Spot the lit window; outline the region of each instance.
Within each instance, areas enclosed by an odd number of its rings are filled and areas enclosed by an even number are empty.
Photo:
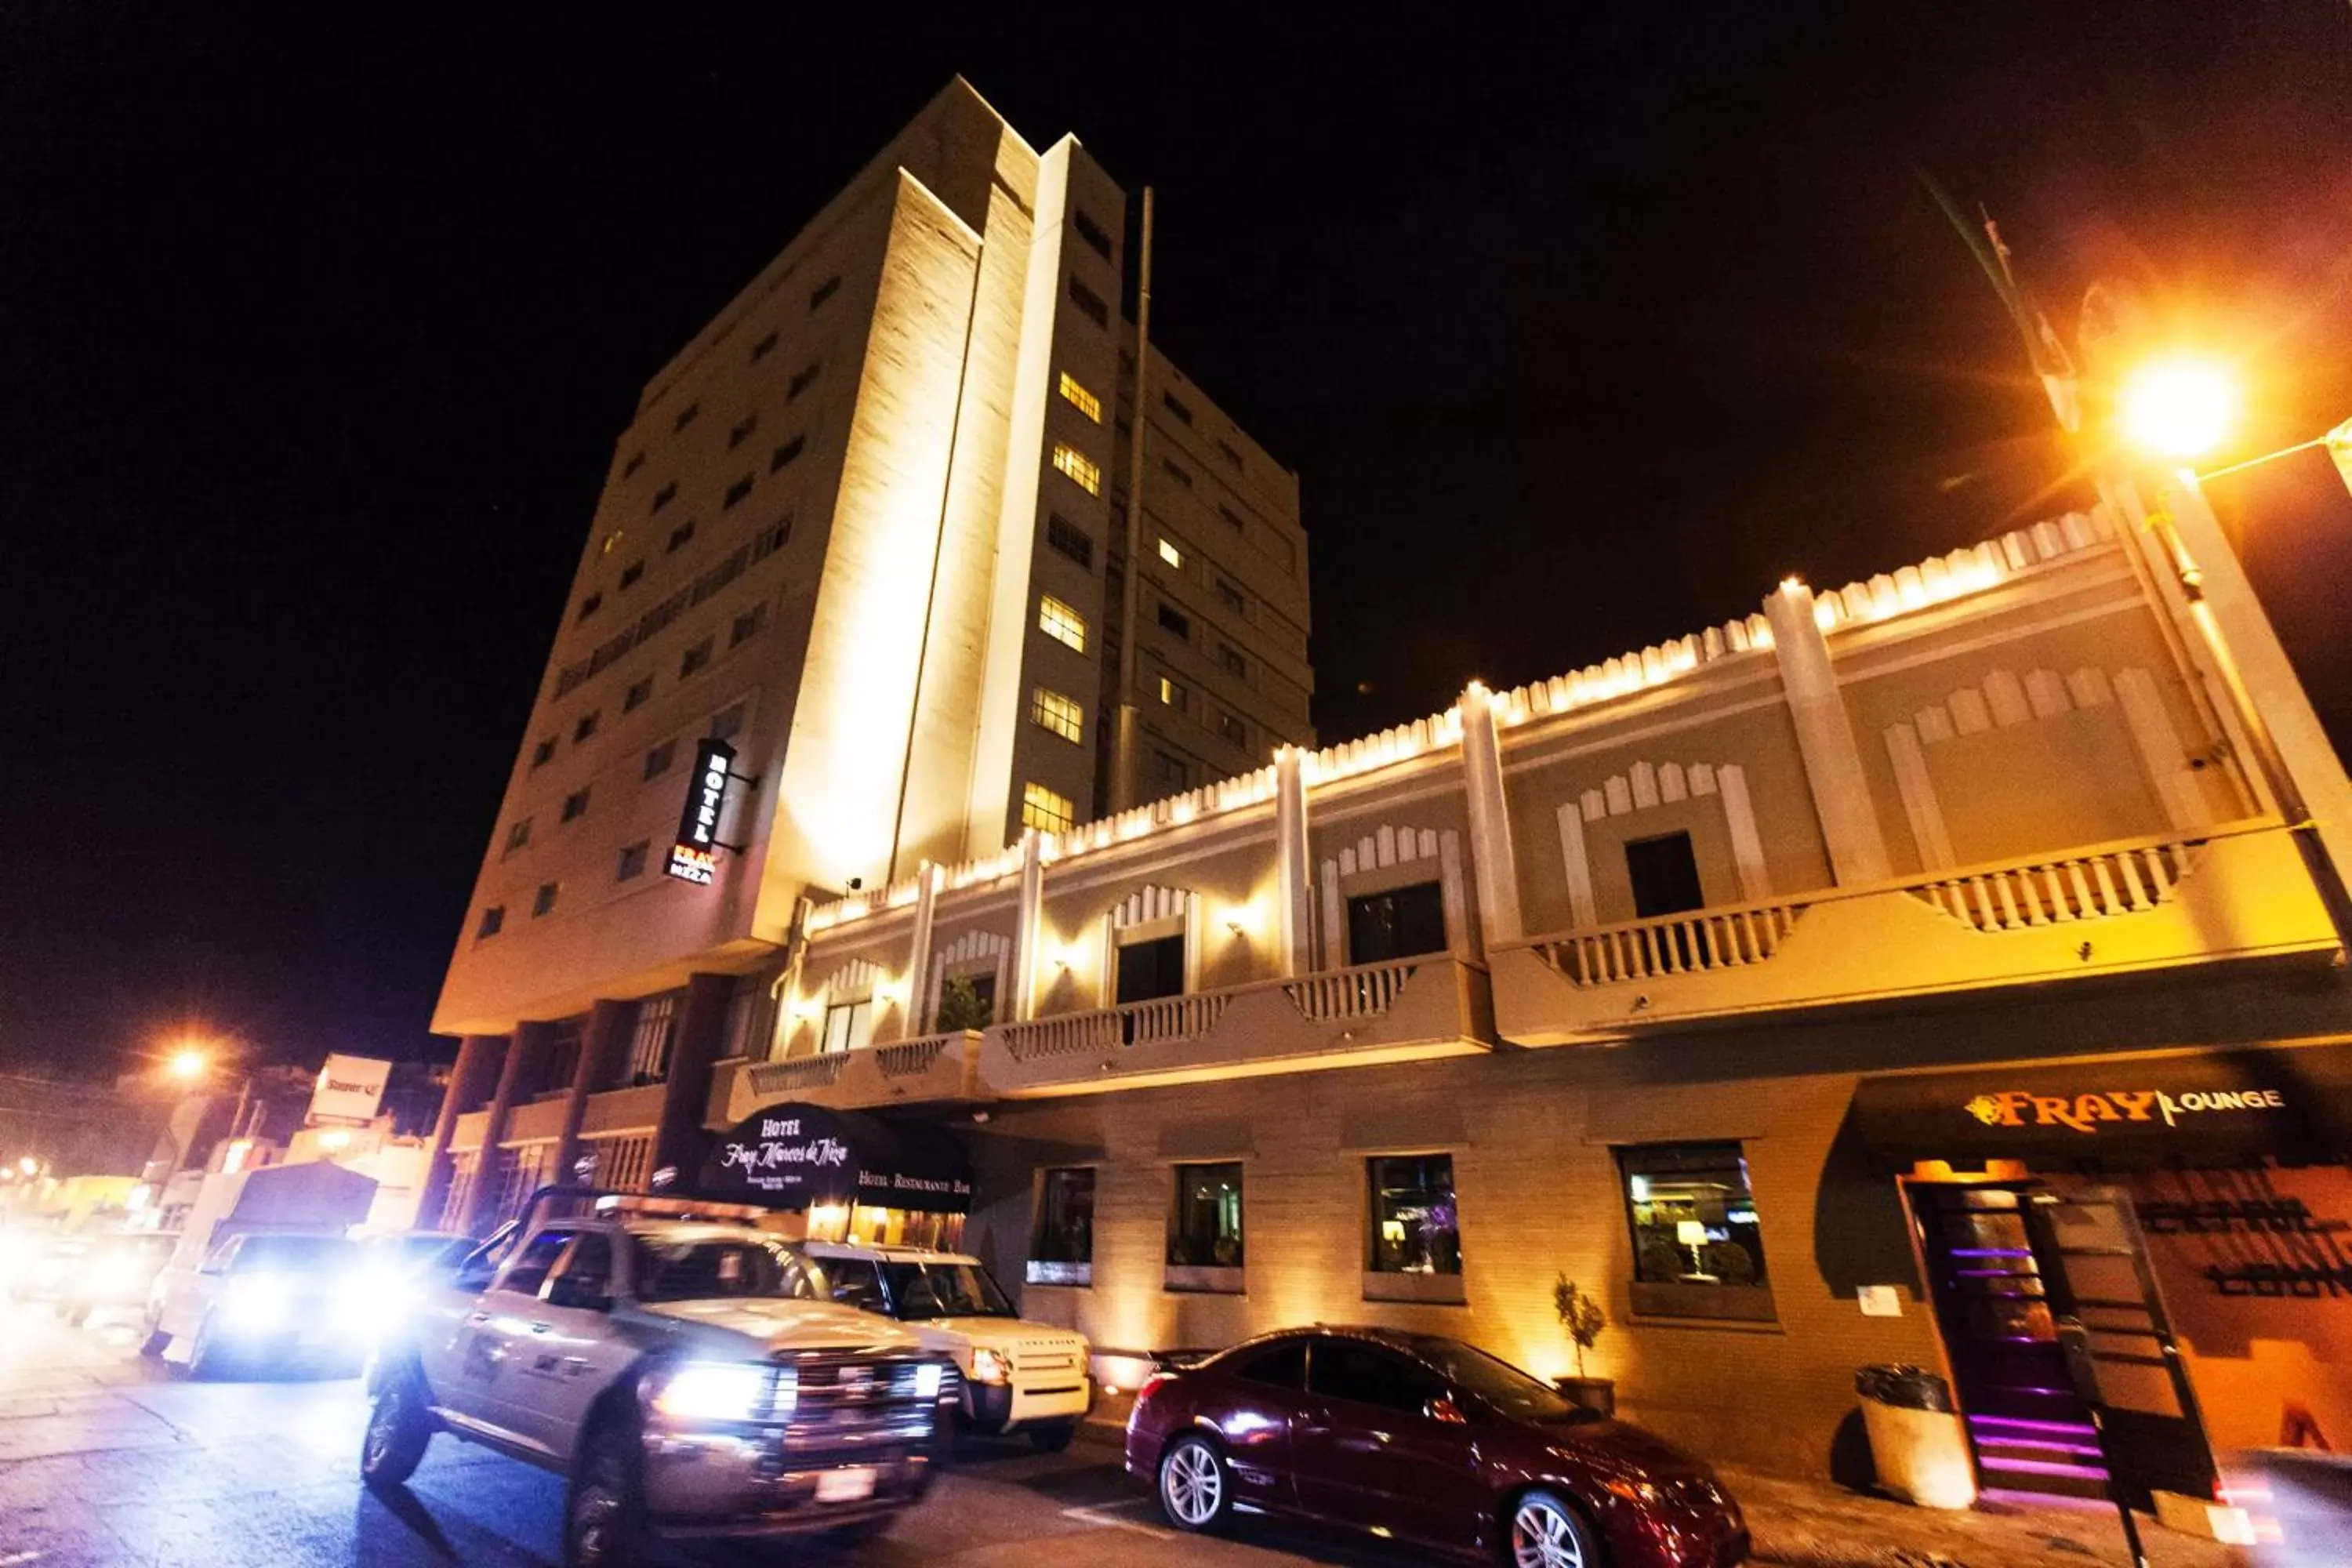
[[[1054,468],[1092,496],[1100,494],[1101,471],[1098,466],[1068,446],[1057,443],[1055,447],[1052,459]]]
[[[1367,1160],[1370,1228],[1366,1265],[1370,1272],[1459,1276],[1463,1270],[1452,1156],[1438,1154]]]
[[[1243,1194],[1244,1172],[1239,1163],[1209,1164],[1181,1164],[1174,1167],[1174,1213],[1168,1233],[1167,1262],[1176,1267],[1240,1268],[1244,1264]]]
[[[560,884],[551,882],[540,885],[534,896],[531,912],[534,918],[543,916],[552,910],[556,903]]]
[[[872,1043],[873,1005],[870,996],[829,1005],[826,1010],[818,1052],[824,1055],[838,1054],[865,1047]]]
[[[1183,564],[1183,554],[1177,545],[1163,536],[1158,539],[1157,542],[1159,557],[1171,567],[1181,571]]]
[[[478,940],[498,934],[502,928],[505,913],[504,905],[486,907],[482,911],[476,933]]]
[[[1164,705],[1181,710],[1188,709],[1190,694],[1187,687],[1163,675],[1159,680],[1160,699]]]
[[[1636,1311],[1688,1313],[1769,1320],[1773,1316],[1759,1217],[1740,1143],[1636,1145],[1617,1151],[1632,1235],[1633,1259],[1633,1304]]]
[[[1092,422],[1099,425],[1101,421],[1101,402],[1097,396],[1065,371],[1059,374],[1059,395]]]
[[[1085,620],[1077,610],[1051,595],[1041,595],[1038,622],[1039,629],[1076,651],[1082,653],[1086,651],[1087,629]]]
[[[1076,819],[1076,807],[1074,802],[1033,781],[1024,786],[1022,816],[1023,826],[1046,831],[1062,831],[1073,826]]]
[[[1034,688],[1031,714],[1032,721],[1072,742],[1081,742],[1083,729],[1083,708],[1075,699],[1043,687]]]
[[[625,847],[619,852],[615,880],[620,881],[630,880],[643,874],[646,865],[650,846],[648,841],[642,841]]]

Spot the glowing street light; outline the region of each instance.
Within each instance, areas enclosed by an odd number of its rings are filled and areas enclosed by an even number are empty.
[[[193,1082],[204,1077],[209,1068],[210,1061],[207,1053],[198,1046],[183,1046],[173,1054],[168,1062],[168,1070],[173,1077],[184,1082]]]
[[[39,1163],[34,1156],[25,1155],[17,1163],[17,1169],[25,1176],[29,1178],[37,1174],[39,1169]]]
[[[2151,361],[2129,374],[2120,388],[2119,415],[2122,430],[2130,443],[2154,457],[2180,462],[2206,456],[2222,442],[2235,422],[2241,399],[2235,377],[2225,366],[2210,360],[2183,355]]]

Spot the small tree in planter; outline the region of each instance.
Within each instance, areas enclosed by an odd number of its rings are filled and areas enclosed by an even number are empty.
[[[1592,1348],[1608,1322],[1600,1302],[1562,1272],[1556,1279],[1553,1295],[1556,1316],[1576,1349],[1577,1374],[1555,1378],[1555,1385],[1574,1403],[1603,1415],[1613,1415],[1613,1380],[1585,1376],[1585,1352]]]

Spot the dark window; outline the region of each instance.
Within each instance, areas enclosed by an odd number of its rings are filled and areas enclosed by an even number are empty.
[[[1047,540],[1049,546],[1083,568],[1091,569],[1095,543],[1091,536],[1058,514],[1050,514],[1048,522]]]
[[[535,893],[531,911],[534,918],[542,916],[551,911],[556,903],[559,889],[558,883],[551,882],[540,885]]]
[[[710,723],[709,732],[709,738],[724,742],[731,742],[741,730],[746,717],[746,704],[738,702],[715,715]]]
[[[931,1027],[940,1032],[985,1029],[995,1021],[996,976],[990,971],[947,977],[941,984],[939,1009]]]
[[[822,282],[812,290],[809,300],[809,307],[812,312],[822,307],[839,287],[842,279],[837,275]]]
[[[1349,963],[1355,964],[1378,963],[1448,950],[1441,884],[1430,881],[1351,898],[1347,902]]]
[[[833,1301],[879,1314],[887,1315],[887,1300],[883,1290],[878,1270],[872,1262],[851,1258],[825,1258],[824,1262]]]
[[[792,523],[788,517],[772,525],[756,537],[751,547],[751,561],[756,563],[781,549],[789,540]]]
[[[1219,577],[1215,584],[1219,601],[1226,610],[1238,616],[1246,616],[1248,605],[1246,596],[1239,587],[1227,580]]]
[[[551,1268],[573,1238],[574,1233],[568,1230],[541,1231],[524,1244],[497,1284],[499,1289],[526,1295],[537,1295]]]
[[[554,1283],[548,1291],[551,1304],[584,1306],[612,1294],[613,1253],[610,1239],[599,1231],[580,1234],[554,1273]]]
[[[1220,643],[1217,647],[1220,664],[1229,673],[1237,677],[1246,679],[1249,668],[1245,657],[1229,644]]]
[[[677,482],[673,480],[665,484],[657,489],[652,500],[650,510],[651,513],[657,513],[674,500],[677,490]]]
[[[775,448],[772,455],[771,472],[781,470],[801,456],[805,447],[805,437],[797,437]]]
[[[1111,241],[1108,234],[1096,220],[1081,209],[1073,208],[1071,212],[1071,226],[1084,242],[1107,261],[1111,258]]]
[[[1248,732],[1244,721],[1231,713],[1219,712],[1216,721],[1216,727],[1220,737],[1235,747],[1246,748],[1248,744]]]
[[[709,666],[713,654],[714,639],[708,637],[686,650],[681,659],[680,673],[681,679],[692,676]]]
[[[576,721],[572,739],[575,744],[584,742],[595,733],[599,726],[601,710],[593,710]]]
[[[1759,1219],[1740,1143],[1637,1145],[1618,1151],[1633,1245],[1636,1280],[1644,1284],[1720,1287],[1762,1286],[1767,1280]]]
[[[1155,940],[1127,943],[1118,947],[1114,1002],[1123,1004],[1181,995],[1184,993],[1185,938],[1180,933]]]
[[[1372,1158],[1367,1161],[1370,1221],[1366,1267],[1373,1272],[1458,1275],[1463,1271],[1452,1157],[1441,1155]]]
[[[1703,908],[1705,901],[1690,835],[1685,831],[1626,842],[1624,851],[1637,918],[1644,919]]]
[[[666,552],[674,552],[686,545],[693,538],[697,526],[695,521],[690,520],[676,527],[668,537],[666,545]]]
[[[1044,1174],[1029,1258],[1034,1261],[1062,1264],[1091,1264],[1097,1172],[1088,1167],[1047,1169]]]
[[[1219,439],[1216,444],[1221,453],[1234,471],[1238,473],[1243,470],[1243,459],[1238,450],[1226,441]]]
[[[1246,532],[1246,521],[1224,503],[1219,502],[1216,509],[1221,520],[1237,531]]]
[[[1417,1413],[1445,1390],[1442,1382],[1425,1369],[1393,1352],[1360,1341],[1327,1335],[1315,1341],[1309,1368],[1309,1386],[1316,1394],[1396,1411]]]
[[[576,619],[583,621],[591,616],[601,607],[603,597],[601,592],[592,594],[584,597],[581,602]]]
[[[779,341],[779,332],[772,329],[753,344],[751,354],[751,362],[756,363],[775,349]]]
[[[698,404],[688,405],[677,416],[673,426],[674,432],[681,431],[696,419],[699,413]]]
[[[1241,1268],[1244,1264],[1244,1168],[1238,1162],[1209,1164],[1180,1164],[1174,1167],[1174,1204],[1170,1226],[1167,1263],[1181,1267]]]
[[[553,736],[541,738],[536,745],[530,766],[535,769],[552,760],[557,751],[557,741]]]
[[[1255,1352],[1237,1362],[1233,1375],[1255,1384],[1293,1392],[1305,1392],[1307,1378],[1307,1341],[1293,1340]]]
[[[1163,458],[1161,461],[1161,467],[1168,475],[1184,488],[1191,489],[1193,483],[1192,478],[1187,470],[1171,459]]]
[[[631,711],[649,700],[653,689],[653,677],[647,676],[634,683],[625,690],[624,700],[624,712]]]
[[[641,841],[620,849],[618,858],[615,879],[619,881],[630,880],[641,875],[646,868],[650,847],[649,841]]]
[[[822,363],[815,363],[807,366],[791,377],[788,383],[787,401],[796,400],[817,380],[822,369]]]
[[[666,742],[648,750],[645,759],[643,778],[646,780],[656,778],[667,771],[675,758],[676,742]]]
[[[560,819],[567,824],[584,815],[589,804],[590,790],[584,788],[568,795],[563,801]]]
[[[1156,614],[1159,626],[1181,638],[1189,639],[1190,634],[1189,616],[1162,601],[1157,606]]]
[[[585,1017],[573,1017],[551,1026],[550,1037],[545,1046],[539,1088],[543,1090],[568,1087],[577,1079],[585,1026]]]
[[[735,616],[730,626],[729,647],[738,646],[758,633],[764,626],[767,615],[767,605],[763,603]]]
[[[1155,747],[1151,754],[1153,783],[1156,788],[1172,793],[1179,793],[1190,787],[1190,767],[1184,760]]]
[[[728,447],[731,450],[740,446],[753,432],[757,423],[757,414],[749,415],[730,428],[728,439]]]
[[[642,577],[645,568],[645,562],[641,559],[625,566],[620,574],[619,584],[621,589],[625,590],[633,585]]]
[[[646,453],[641,450],[631,455],[625,463],[620,475],[625,479],[634,475],[643,465],[646,459]]]
[[[527,846],[530,842],[532,823],[530,818],[527,817],[516,822],[510,826],[505,843],[505,851],[511,853]]]
[[[748,474],[740,477],[730,485],[724,493],[721,510],[730,510],[750,495],[753,483],[753,478]]]
[[[1189,406],[1178,399],[1173,395],[1163,390],[1161,396],[1161,402],[1164,408],[1180,421],[1189,426],[1193,423],[1193,416]]]
[[[1099,326],[1107,328],[1108,323],[1108,309],[1104,300],[1076,278],[1073,276],[1069,281],[1069,296],[1081,310]]]
[[[499,933],[502,929],[505,913],[504,905],[486,907],[482,911],[476,932],[478,939],[486,938]]]

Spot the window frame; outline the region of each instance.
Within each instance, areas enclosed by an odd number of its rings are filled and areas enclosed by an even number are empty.
[[[1402,1300],[1457,1304],[1466,1303],[1465,1256],[1461,1237],[1460,1183],[1454,1152],[1446,1148],[1369,1154],[1363,1157],[1362,1294],[1366,1300]],[[1450,1248],[1451,1267],[1444,1266],[1443,1247],[1429,1248],[1434,1267],[1425,1269],[1382,1264],[1381,1231],[1388,1219],[1382,1211],[1383,1166],[1417,1163],[1425,1166],[1433,1162],[1444,1162],[1444,1199],[1453,1209]],[[1437,1189],[1425,1182],[1419,1190],[1432,1193]]]
[[[1088,628],[1084,615],[1074,605],[1050,593],[1041,593],[1038,605],[1037,629],[1053,640],[1081,655],[1087,652]]]
[[[1177,1162],[1170,1166],[1171,1191],[1167,1224],[1163,1288],[1171,1291],[1242,1294],[1246,1264],[1247,1162],[1242,1159]],[[1186,1217],[1186,1184],[1197,1173],[1221,1173],[1231,1170],[1234,1206],[1234,1245],[1230,1262],[1191,1262],[1191,1239],[1184,1236]],[[1209,1239],[1209,1248],[1213,1255],[1221,1236]],[[1188,1258],[1179,1260],[1180,1242],[1183,1243]],[[1213,1227],[1222,1232],[1221,1222]]]
[[[1077,700],[1041,684],[1033,687],[1029,716],[1034,725],[1074,744],[1084,744],[1085,722],[1084,707]]]
[[[1642,1319],[1778,1322],[1769,1260],[1762,1237],[1761,1206],[1758,1203],[1744,1138],[1717,1138],[1613,1145],[1621,1212],[1628,1229],[1632,1273],[1627,1281],[1633,1317]],[[1723,1171],[1727,1160],[1737,1164],[1746,1211],[1752,1218],[1752,1247],[1734,1237],[1702,1244],[1701,1259],[1706,1247],[1735,1247],[1749,1258],[1755,1270],[1752,1281],[1695,1279],[1676,1263],[1674,1279],[1643,1279],[1643,1248],[1664,1242],[1654,1217],[1646,1237],[1638,1208],[1652,1204],[1646,1183],[1656,1177]],[[1643,1180],[1643,1196],[1636,1198],[1635,1178]],[[1685,1251],[1685,1243],[1667,1244]],[[1644,1165],[1667,1169],[1636,1169]]]
[[[1100,1194],[1100,1169],[1095,1164],[1045,1166],[1038,1171],[1024,1279],[1026,1284],[1086,1288],[1092,1285],[1096,1213]],[[1084,1241],[1076,1245],[1054,1247],[1051,1250],[1070,1255],[1060,1257],[1045,1257],[1048,1213],[1056,1179],[1083,1177],[1086,1190]]]

